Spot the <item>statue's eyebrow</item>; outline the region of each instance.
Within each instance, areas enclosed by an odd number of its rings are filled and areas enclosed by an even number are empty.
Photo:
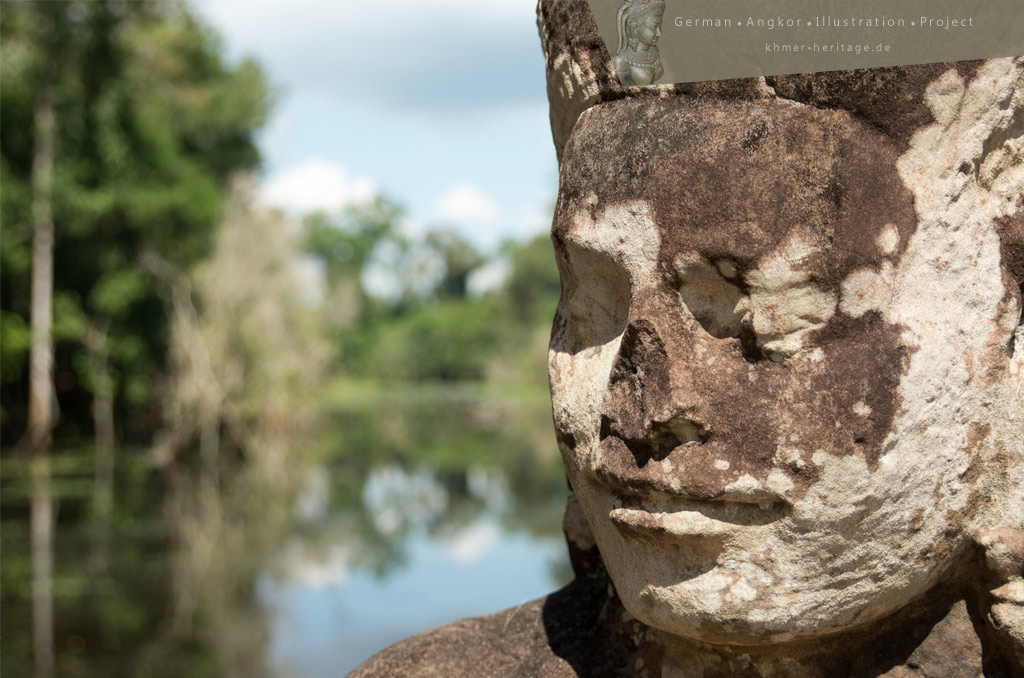
[[[563,249],[572,246],[580,249],[595,250],[590,244],[588,239],[581,237],[578,232],[574,232],[573,226],[570,219],[556,219],[551,230],[551,236],[554,246]]]
[[[552,230],[552,238],[556,245],[566,251],[573,249],[608,255],[607,248],[595,246],[598,239],[579,232],[578,230],[574,231],[570,225],[556,230]]]
[[[561,256],[570,266],[573,263],[571,254],[576,253],[590,253],[603,255],[607,255],[607,252],[593,246],[593,244],[587,240],[580,238],[575,238],[571,235],[565,232],[552,235],[556,254]]]

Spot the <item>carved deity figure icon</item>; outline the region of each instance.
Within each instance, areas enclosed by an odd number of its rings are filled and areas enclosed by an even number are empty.
[[[616,22],[618,44],[613,59],[613,65],[622,85],[650,85],[660,79],[664,73],[657,44],[661,34],[661,28],[665,6],[664,0],[625,0],[617,13]]]
[[[560,182],[551,235],[563,287],[547,353],[554,428],[572,492],[564,523],[577,579],[545,599],[423,633],[381,654],[355,675],[534,676],[565,678],[1011,678],[1024,672],[1024,57],[635,88],[620,87],[617,57],[605,52],[584,0],[541,0],[539,10]],[[622,35],[639,36],[639,7],[629,2]]]

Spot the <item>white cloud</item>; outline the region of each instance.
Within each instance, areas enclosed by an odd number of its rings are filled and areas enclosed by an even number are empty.
[[[535,3],[524,0],[491,0],[485,3],[468,0],[379,0],[375,2],[338,2],[334,0],[205,0],[196,7],[224,35],[231,55],[250,54],[267,65],[274,80],[287,82],[294,91],[313,90],[343,101],[396,111],[434,109],[466,111],[470,107],[491,108],[544,100],[543,63],[534,17]]]
[[[434,217],[436,221],[475,226],[493,225],[498,221],[500,214],[500,209],[495,201],[489,197],[474,185],[465,182],[461,182],[453,185],[439,197],[434,208]]]
[[[369,178],[351,176],[345,167],[338,163],[316,158],[312,158],[285,168],[271,175],[264,183],[260,192],[261,201],[270,206],[277,207],[299,215],[319,210],[336,211],[346,206],[370,200],[377,192],[376,184]]]
[[[478,296],[498,288],[506,281],[510,272],[508,262],[504,259],[494,259],[472,273],[467,282],[469,295]]]

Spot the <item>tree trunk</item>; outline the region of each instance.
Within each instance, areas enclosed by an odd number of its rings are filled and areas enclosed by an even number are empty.
[[[94,376],[92,409],[96,458],[93,501],[94,519],[94,539],[91,567],[98,572],[106,572],[114,501],[113,496],[115,458],[115,438],[113,408],[113,391],[108,362],[108,332],[111,318],[105,317],[92,325],[85,339],[91,356]]]
[[[37,101],[34,118],[35,130],[32,181],[34,230],[31,299],[31,331],[28,433],[31,455],[32,498],[30,508],[30,523],[33,577],[33,638],[35,678],[52,678],[54,668],[52,581],[53,559],[53,509],[50,488],[50,468],[49,459],[54,419],[52,316],[54,230],[52,220],[52,192],[55,137],[55,116],[51,90],[44,85]]]

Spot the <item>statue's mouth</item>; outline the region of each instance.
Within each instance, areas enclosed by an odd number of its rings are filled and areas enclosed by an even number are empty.
[[[749,462],[725,440],[708,439],[702,427],[695,427],[691,438],[683,439],[678,432],[662,437],[652,435],[642,440],[626,439],[613,433],[603,436],[595,455],[587,456],[586,471],[590,478],[627,502],[631,497],[644,499],[644,506],[626,506],[654,512],[675,513],[687,505],[725,507],[723,515],[737,514],[737,519],[747,524],[742,515],[768,510],[773,506],[789,510],[791,501],[786,495],[769,487],[763,479],[777,468],[769,461],[730,468],[729,458],[734,465]],[[721,513],[717,507],[709,512]]]
[[[624,439],[609,426],[604,430],[601,445],[585,474],[606,498],[608,518],[622,531],[649,536],[658,534],[680,537],[722,535],[739,529],[767,525],[790,515],[793,510],[789,499],[748,475],[738,480],[706,467],[716,458],[728,456],[713,448],[714,442],[707,442],[706,428],[694,424],[690,435],[676,427],[662,439],[654,435],[642,440]],[[667,468],[655,461],[670,463]],[[672,455],[679,455],[672,464]]]
[[[634,535],[648,536],[661,535],[677,538],[722,536],[742,528],[768,525],[789,516],[791,510],[788,503],[766,492],[727,492],[713,499],[702,499],[658,493],[648,495],[614,492],[608,517],[621,531]]]

